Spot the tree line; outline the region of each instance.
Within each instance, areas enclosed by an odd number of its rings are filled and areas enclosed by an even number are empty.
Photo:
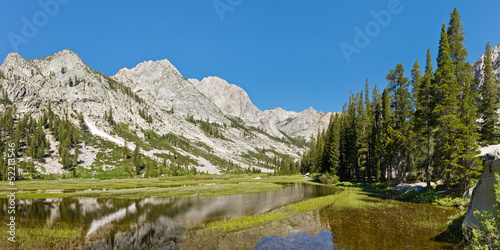
[[[344,106],[342,112],[334,114],[327,129],[318,133],[317,138],[313,138],[309,150],[302,156],[300,169],[303,173],[308,172],[337,176],[342,181],[364,181],[368,182],[387,181],[403,182],[418,179],[426,181],[429,186],[432,180],[443,180],[448,192],[462,192],[476,181],[482,169],[482,161],[477,157],[480,147],[500,143],[500,134],[497,111],[499,107],[499,81],[494,78],[490,43],[486,45],[484,76],[482,84],[473,75],[472,65],[466,60],[468,55],[465,45],[464,33],[459,13],[455,7],[448,25],[442,25],[436,69],[434,71],[431,53],[428,49],[423,73],[417,60],[414,64],[410,76],[406,77],[404,67],[400,63],[386,75],[388,85],[381,92],[376,85],[370,93],[368,79],[364,92],[350,95],[349,101]]]

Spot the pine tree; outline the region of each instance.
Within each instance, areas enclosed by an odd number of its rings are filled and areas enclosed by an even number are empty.
[[[365,98],[364,102],[365,108],[365,120],[364,118],[365,124],[364,126],[365,130],[365,139],[364,143],[366,148],[365,165],[366,163],[365,169],[366,173],[365,174],[369,182],[372,182],[373,169],[372,168],[374,164],[373,161],[373,151],[370,145],[372,144],[371,141],[373,139],[371,134],[373,131],[372,126],[373,128],[373,108],[370,99],[370,95],[369,82],[366,78],[365,91],[365,95],[364,93]]]
[[[500,140],[499,122],[498,124],[499,117],[496,111],[500,108],[498,96],[499,88],[498,84],[495,78],[495,74],[493,69],[491,48],[489,43],[487,43],[484,61],[484,81],[480,89],[481,98],[479,111],[481,120],[480,128],[481,143],[486,146],[487,145],[498,144]]]
[[[439,165],[443,175],[447,189],[456,182],[463,166],[460,166],[459,160],[461,147],[458,142],[465,128],[465,126],[460,119],[459,95],[460,87],[454,74],[454,66],[450,56],[450,47],[448,41],[445,24],[443,24],[441,33],[440,46],[438,58],[438,67],[435,74],[436,80],[439,86],[439,101],[435,109],[435,113],[437,117],[438,124],[438,128],[436,136],[436,161]]]
[[[110,107],[109,112],[107,116],[107,120],[110,125],[114,125],[113,114],[112,107]]]
[[[358,133],[357,142],[357,146],[358,156],[355,173],[357,181],[361,181],[364,179],[364,175],[366,170],[368,150],[368,127],[369,119],[367,116],[366,107],[364,101],[364,96],[363,92],[359,92],[361,93],[356,94],[356,113],[357,135]]]
[[[425,178],[428,186],[430,186],[430,170],[432,166],[433,133],[435,126],[434,112],[436,101],[435,99],[436,95],[436,88],[433,73],[433,69],[430,48],[427,53],[425,72],[423,77],[419,77],[418,74],[414,76],[413,84],[418,86],[415,92],[415,107],[416,105],[414,128],[415,133],[418,137],[421,146],[425,152],[425,159],[423,163],[425,171]]]
[[[382,145],[381,150],[381,162],[380,166],[381,172],[381,180],[383,181],[392,179],[392,168],[394,160],[394,148],[393,131],[394,133],[393,124],[393,118],[391,106],[390,96],[390,92],[388,88],[385,88],[382,94],[382,116],[381,141]]]
[[[78,117],[80,128],[83,132],[87,132],[89,129],[84,119],[84,117],[82,113],[80,112],[78,115]]]
[[[460,99],[459,106],[459,116],[462,124],[459,143],[459,171],[456,176],[459,191],[464,191],[470,183],[479,173],[481,167],[480,160],[475,155],[479,154],[478,145],[479,136],[476,125],[477,115],[477,110],[476,101],[478,98],[477,88],[478,89],[477,83],[473,80],[472,67],[467,60],[467,51],[465,47],[464,31],[460,20],[461,18],[456,7],[451,14],[450,24],[447,32],[450,46],[450,57],[455,67],[454,74],[459,86]]]
[[[344,124],[343,142],[344,146],[344,163],[341,167],[341,172],[339,177],[344,181],[351,181],[354,174],[358,172],[358,136],[359,138],[357,121],[358,122],[356,111],[356,101],[357,99],[354,94],[351,94],[349,102],[347,106],[346,114]]]
[[[339,148],[339,132],[340,125],[339,120],[339,116],[340,115],[336,114],[332,116],[326,133],[325,140],[325,148],[323,152],[323,161],[322,168],[320,172],[323,173],[336,174],[339,166],[339,159],[340,155]]]
[[[142,165],[140,150],[140,146],[139,146],[138,142],[136,142],[136,146],[134,152],[134,161],[135,171],[137,175],[141,173],[140,172]]]
[[[370,170],[370,176],[375,177],[375,181],[377,181],[380,174],[380,169],[382,154],[382,112],[382,99],[381,95],[377,86],[375,86],[372,93],[373,102],[372,103],[372,113],[371,128],[369,146],[369,154],[370,164],[369,162]]]
[[[79,143],[79,139],[77,138],[75,138],[75,142],[74,157],[74,166],[77,166],[79,162],[79,156],[81,152],[78,145]]]
[[[386,78],[389,83],[388,87],[392,95],[392,102],[391,106],[394,111],[394,131],[393,135],[395,154],[395,163],[397,178],[401,181],[406,170],[409,170],[410,165],[408,161],[409,141],[409,118],[412,112],[412,106],[411,95],[409,91],[409,82],[408,78],[404,76],[404,68],[399,62],[394,69],[390,71]]]
[[[411,99],[413,105],[411,115],[409,121],[409,140],[408,145],[409,153],[407,154],[408,162],[410,168],[406,171],[410,171],[417,167],[417,170],[421,168],[421,163],[424,156],[424,152],[421,146],[422,143],[421,134],[414,129],[416,125],[417,121],[417,109],[416,111],[417,105],[416,100],[418,91],[422,81],[423,77],[420,66],[418,60],[415,62],[411,71],[411,78],[410,83],[412,88]]]

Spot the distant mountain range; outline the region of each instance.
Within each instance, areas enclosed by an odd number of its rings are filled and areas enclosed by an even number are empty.
[[[146,131],[153,131],[158,135],[173,134],[183,138],[218,157],[248,167],[259,166],[259,157],[253,157],[258,151],[270,158],[278,158],[289,157],[296,160],[305,149],[304,143],[328,125],[332,113],[322,113],[310,108],[301,112],[287,111],[280,108],[262,111],[257,108],[243,89],[217,77],[208,77],[201,80],[187,79],[167,60],[142,62],[132,69],[122,69],[114,76],[106,76],[86,65],[75,52],[65,50],[40,59],[26,60],[16,53],[10,53],[0,67],[3,77],[0,81],[1,88],[7,91],[9,97],[16,106],[19,115],[28,114],[37,117],[43,113],[49,103],[53,111],[61,117],[67,116],[76,126],[78,114],[82,114],[86,122],[92,126],[94,134],[108,140],[112,137],[119,141],[126,140],[113,132],[113,128],[106,120],[106,114],[112,112],[114,123],[125,125],[141,139]],[[219,173],[218,166],[202,155],[177,148],[176,151],[196,160],[200,168],[212,173]],[[215,137],[205,126],[215,126],[217,131]],[[152,149],[144,153],[153,157],[160,149]]]

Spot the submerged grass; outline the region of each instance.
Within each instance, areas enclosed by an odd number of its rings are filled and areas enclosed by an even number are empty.
[[[307,200],[286,206],[277,210],[262,214],[247,216],[219,221],[211,222],[207,223],[200,227],[195,229],[196,233],[200,233],[205,234],[209,232],[226,234],[231,232],[263,225],[270,222],[274,222],[284,220],[296,214],[301,213],[320,210],[333,205],[339,209],[347,209],[351,208],[370,209],[375,207],[382,208],[389,208],[394,205],[391,204],[379,202],[374,198],[367,197],[362,191],[354,189],[345,189],[336,194]]]

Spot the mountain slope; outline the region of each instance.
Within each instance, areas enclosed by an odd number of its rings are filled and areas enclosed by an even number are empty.
[[[227,83],[226,81],[217,77],[209,77],[203,79],[201,82],[195,79],[190,79],[200,92],[209,99],[225,114],[232,117],[237,117],[243,120],[247,125],[258,128],[273,136],[280,138],[287,136],[295,137],[299,137],[307,141],[320,130],[326,128],[330,120],[331,113],[323,113],[315,111],[312,107],[299,113],[292,111],[288,111],[278,108],[271,110],[261,111],[253,104],[248,95],[243,89],[235,85]]]
[[[200,171],[214,173],[225,171],[239,171],[243,168],[255,167],[270,173],[276,167],[277,159],[294,161],[305,148],[296,145],[286,136],[307,138],[323,125],[327,115],[309,109],[300,113],[278,109],[274,112],[262,112],[252,103],[244,90],[221,79],[214,77],[206,78],[200,82],[185,79],[168,60],[142,62],[132,69],[123,69],[112,78],[91,69],[73,51],[65,50],[40,59],[26,60],[16,53],[9,54],[0,68],[0,87],[17,108],[17,120],[26,115],[39,119],[46,111],[49,105],[54,113],[60,117],[69,120],[76,128],[85,124],[92,128],[93,138],[101,138],[104,142],[94,139],[76,146],[83,152],[77,162],[85,162],[78,166],[82,174],[113,169],[127,174],[127,160],[119,159],[114,152],[128,142],[129,150],[140,144],[142,154],[154,165],[164,161],[167,168],[196,168]],[[38,169],[47,169],[50,161],[50,169],[59,168],[61,173],[67,172],[57,162],[61,161],[56,149],[46,153],[45,160],[34,162]],[[61,143],[52,138],[51,147],[58,148]],[[137,173],[149,173],[153,170],[138,168]],[[4,111],[8,105],[0,103],[0,110]],[[54,137],[46,130],[47,138]],[[20,160],[25,160],[21,151]],[[76,154],[71,147],[71,155]],[[158,164],[154,169],[160,169]]]

